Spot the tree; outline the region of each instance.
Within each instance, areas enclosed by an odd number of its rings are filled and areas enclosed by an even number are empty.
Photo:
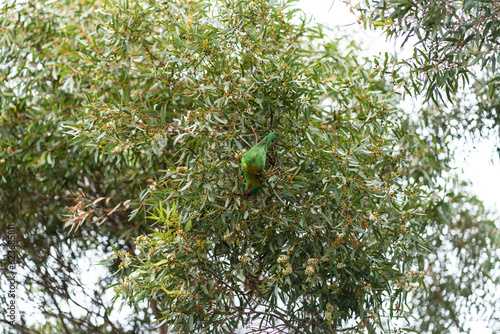
[[[242,327],[254,332],[269,330],[302,333],[348,331],[379,331],[393,327],[393,320],[406,314],[405,308],[417,286],[422,283],[430,263],[425,259],[440,250],[435,237],[467,243],[463,249],[477,251],[476,245],[443,231],[449,226],[465,228],[460,222],[472,222],[483,231],[492,226],[488,217],[463,205],[467,200],[462,191],[436,196],[448,159],[443,141],[432,147],[397,106],[399,100],[391,85],[367,59],[359,59],[355,42],[339,48],[345,37],[327,41],[322,27],[310,27],[288,4],[274,1],[180,1],[132,3],[126,1],[13,4],[4,8],[0,20],[4,34],[1,58],[2,122],[2,224],[15,221],[24,239],[19,245],[26,268],[36,268],[37,276],[27,272],[23,284],[32,288],[27,295],[47,299],[40,307],[47,315],[47,323],[66,332],[135,332],[147,328],[149,311],[139,302],[145,299],[152,308],[161,331],[231,333]],[[118,297],[125,297],[138,311],[138,317],[126,323],[112,322],[97,289],[90,314],[81,320],[59,304],[72,305],[74,281],[68,282],[80,252],[96,247],[104,253],[114,245],[116,261],[108,261],[110,272],[123,269],[122,281],[114,285]],[[262,190],[256,196],[244,197],[240,160],[242,153],[271,131],[279,133],[270,148]],[[18,324],[18,330],[45,332],[44,325]],[[73,233],[62,238],[63,218]],[[480,259],[479,253],[469,252],[463,252],[466,259]],[[487,268],[484,261],[472,262],[469,268]],[[494,250],[491,234],[482,246]],[[115,282],[110,274],[104,285]]]

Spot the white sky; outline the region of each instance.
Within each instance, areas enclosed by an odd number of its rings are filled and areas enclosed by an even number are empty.
[[[469,179],[472,183],[472,190],[484,203],[489,209],[499,212],[500,206],[500,161],[498,155],[494,150],[495,141],[499,137],[488,140],[482,140],[475,145],[465,142],[456,143],[456,147],[462,147],[455,154],[456,160],[454,165],[458,172],[462,171],[463,179]],[[380,32],[366,31],[357,23],[357,19],[349,10],[342,0],[300,0],[298,7],[314,17],[317,22],[329,26],[339,26],[346,32],[353,32],[349,34],[363,44],[363,55],[375,55],[397,51],[399,59],[410,56],[413,52],[409,48],[402,50],[394,41],[388,42]],[[492,334],[491,330],[486,327],[484,323],[476,321],[470,321],[465,324],[471,329],[471,334]]]

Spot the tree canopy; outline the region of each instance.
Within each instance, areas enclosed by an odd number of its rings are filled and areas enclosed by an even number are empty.
[[[18,278],[25,288],[25,299],[38,300],[45,322],[17,322],[16,329],[24,333],[66,332],[71,333],[130,333],[152,331],[152,320],[162,333],[208,333],[263,332],[310,333],[412,331],[444,333],[452,328],[464,329],[461,318],[472,306],[493,325],[495,299],[477,295],[478,288],[490,294],[498,280],[498,232],[493,217],[450,171],[448,142],[432,133],[423,134],[423,126],[398,107],[401,98],[381,61],[358,57],[359,45],[337,30],[335,39],[328,37],[324,27],[313,25],[289,2],[255,0],[179,1],[69,1],[61,2],[33,1],[5,4],[0,15],[0,89],[1,93],[0,170],[0,221],[3,226],[16,223],[19,266]],[[244,180],[241,170],[241,155],[273,130],[277,134],[268,151],[262,189],[254,196],[244,196]],[[103,263],[110,273],[94,291],[87,290],[78,277],[78,260],[97,254],[111,256]],[[132,318],[115,322],[109,314],[122,299],[138,310]],[[82,317],[71,312],[83,294],[90,300]],[[113,287],[116,294],[115,305],[102,300],[104,289]],[[458,271],[448,267],[457,262]]]

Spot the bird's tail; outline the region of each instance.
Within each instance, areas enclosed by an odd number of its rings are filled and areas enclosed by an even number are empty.
[[[276,135],[277,134],[273,131],[268,135],[261,141],[261,145],[264,145],[264,143],[266,147],[266,151],[267,151],[269,147],[271,142],[274,138]]]

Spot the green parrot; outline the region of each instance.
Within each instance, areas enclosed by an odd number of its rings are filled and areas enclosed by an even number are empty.
[[[244,154],[242,158],[242,168],[244,176],[246,181],[245,188],[245,193],[247,196],[256,194],[261,187],[261,183],[260,179],[265,166],[266,156],[267,151],[270,144],[272,140],[275,136],[275,132],[271,132],[270,134]]]

